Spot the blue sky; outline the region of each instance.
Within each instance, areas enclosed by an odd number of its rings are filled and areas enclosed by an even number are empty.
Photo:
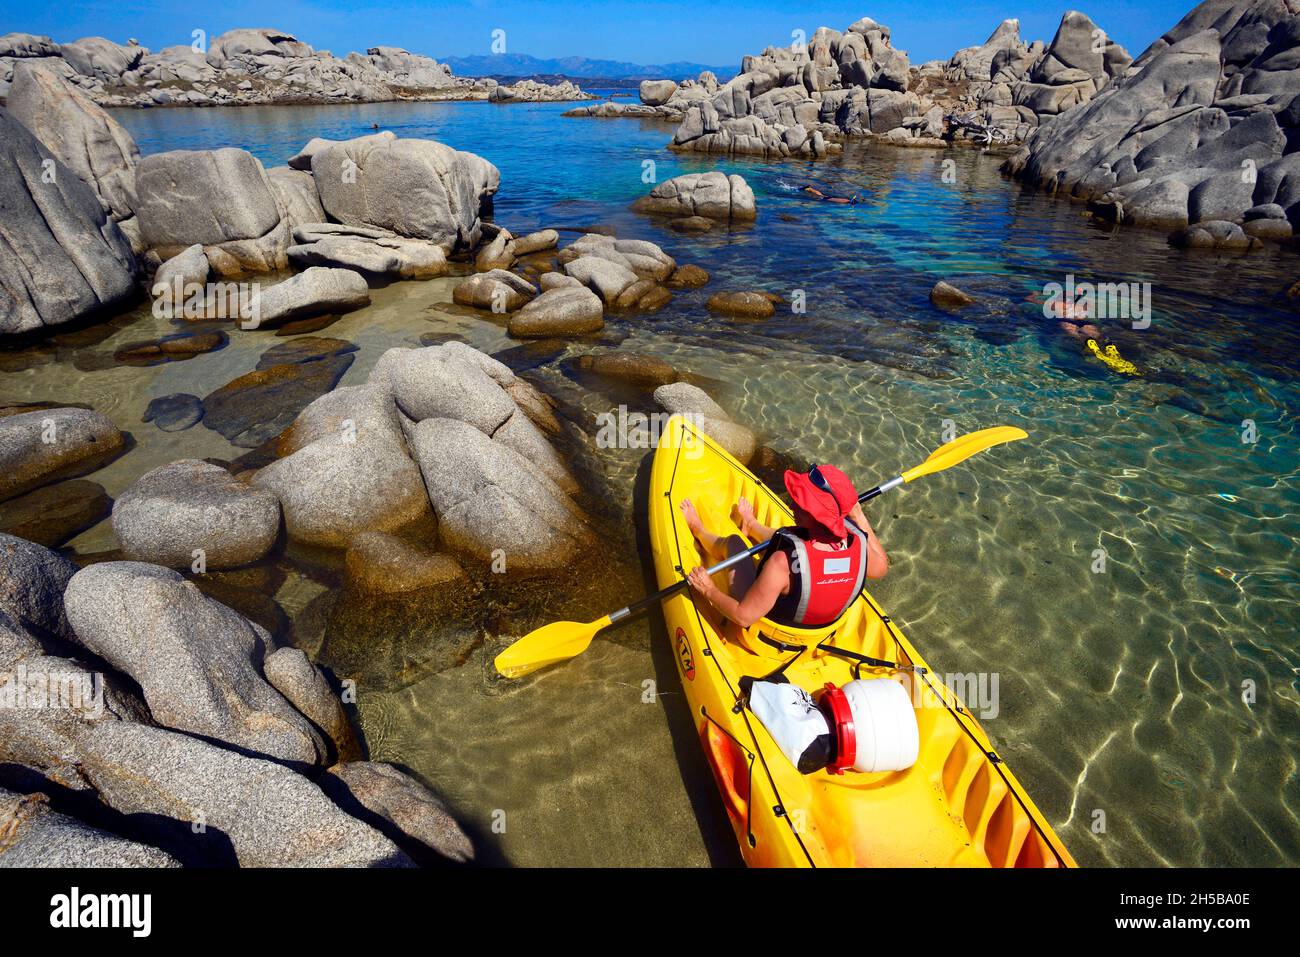
[[[505,30],[507,52],[549,57],[572,55],[646,63],[689,61],[720,65],[737,64],[741,56],[772,44],[788,45],[792,29],[827,25],[840,30],[865,14],[892,27],[895,45],[908,51],[913,62],[946,57],[959,48],[982,42],[1004,17],[1019,17],[1026,38],[1049,40],[1069,3],[1011,0],[956,2],[898,0],[894,2],[802,3],[791,0],[607,0],[603,2],[542,2],[538,0],[444,0],[438,3],[376,0],[224,0],[213,5],[186,0],[80,0],[61,4],[46,0],[0,0],[0,32],[20,31],[48,35],[61,42],[96,34],[121,42],[132,36],[151,49],[190,41],[191,31],[204,28],[211,38],[232,27],[271,27],[291,33],[316,47],[339,54],[373,45],[393,45],[436,56],[488,54],[493,30]],[[1078,6],[1135,56],[1192,8],[1192,0],[1081,0]]]

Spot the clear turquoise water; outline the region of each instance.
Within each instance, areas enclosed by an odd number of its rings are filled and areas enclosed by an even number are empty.
[[[1296,538],[1300,530],[1296,302],[1286,296],[1300,260],[1280,251],[1243,258],[1185,255],[1154,234],[1098,228],[1075,207],[1022,191],[1000,177],[994,157],[853,146],[832,162],[779,164],[676,155],[665,149],[672,127],[646,121],[561,119],[565,104],[499,106],[472,103],[116,112],[145,151],[238,145],[277,165],[313,136],[346,137],[379,128],[436,139],[490,158],[503,173],[494,218],[511,228],[611,226],[709,270],[713,282],[653,315],[611,321],[625,348],[660,356],[714,384],[721,402],[776,449],[840,465],[865,484],[923,459],[950,421],[960,432],[1002,423],[1025,426],[1032,438],[902,491],[871,510],[894,567],[875,593],[939,670],[1001,674],[1001,711],[985,728],[1082,864],[1300,864],[1300,661]],[[709,782],[675,732],[673,673],[654,657],[654,623],[628,625],[566,667],[509,688],[487,679],[490,643],[460,664],[362,694],[361,713],[373,755],[409,766],[445,793],[496,860],[522,864],[695,864],[730,861]],[[136,420],[150,395],[207,390],[247,370],[270,340],[247,334],[219,353],[156,369],[96,370],[69,353],[4,377],[4,397],[96,400],[133,431],[139,446],[99,477],[114,495],[147,467],[184,454],[229,455],[221,439],[201,428],[166,435]],[[362,346],[344,385],[359,381],[383,348],[427,335],[456,335],[492,352],[512,346],[498,325],[448,310],[449,280],[379,289],[374,304],[328,329]],[[1090,281],[1151,282],[1152,328],[1106,323],[1104,332],[1144,373],[1134,380],[1108,371],[1026,298],[1069,273]],[[654,161],[657,179],[715,167],[744,174],[757,194],[760,216],[753,228],[685,237],[627,210],[646,189],[643,161]],[[630,535],[612,543],[608,581],[568,581],[512,609],[518,631],[550,619],[589,617],[623,602],[639,575]],[[567,373],[563,360],[590,348],[574,342],[533,370],[578,428],[595,433],[594,416],[622,396]],[[748,287],[807,296],[808,310],[752,325],[720,321],[703,308],[710,292]],[[593,451],[587,465],[612,517],[630,519],[637,452]],[[943,277],[980,299],[957,317],[935,310],[927,293]],[[320,585],[292,582],[274,596],[295,620],[320,600]],[[866,201],[850,208],[810,202],[796,188],[807,180]],[[119,335],[136,339],[156,321],[141,310]],[[103,527],[73,543],[88,550],[112,545]],[[1107,549],[1107,573],[1090,572],[1095,548]],[[1244,419],[1254,420],[1258,442],[1242,444]],[[663,697],[641,703],[647,678]],[[1244,681],[1258,689],[1253,704],[1241,700]]]

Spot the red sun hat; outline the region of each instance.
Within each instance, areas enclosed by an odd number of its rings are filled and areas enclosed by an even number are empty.
[[[844,538],[848,533],[843,519],[852,511],[857,502],[858,494],[854,485],[844,473],[832,465],[821,465],[810,468],[809,472],[798,472],[788,469],[784,474],[784,484],[794,503],[837,538]],[[816,481],[819,474],[824,486]]]

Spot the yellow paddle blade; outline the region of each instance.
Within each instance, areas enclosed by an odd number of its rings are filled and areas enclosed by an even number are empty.
[[[585,623],[563,621],[550,624],[534,631],[514,642],[496,657],[494,664],[499,673],[506,678],[518,678],[548,666],[574,657],[586,650],[595,635],[610,623],[610,617],[606,616],[596,621]]]
[[[903,476],[904,482],[911,482],[917,478],[944,470],[963,461],[977,453],[999,444],[1026,438],[1028,434],[1020,428],[1003,426],[981,430],[960,437],[934,451],[923,463],[904,472]]]

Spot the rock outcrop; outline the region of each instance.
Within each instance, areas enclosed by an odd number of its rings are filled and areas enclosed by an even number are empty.
[[[100,105],[146,107],[178,105],[199,106],[294,103],[379,102],[398,100],[494,100],[498,102],[579,100],[591,98],[571,82],[549,84],[526,80],[506,87],[489,78],[454,77],[448,67],[429,57],[394,47],[379,46],[337,57],[280,30],[240,28],[229,31],[212,40],[206,51],[189,45],[170,46],[154,53],[133,42],[122,44],[97,36],[59,44],[47,37],[12,32],[0,37],[0,96],[4,95],[17,63],[38,62],[74,83]]]
[[[304,765],[316,764],[326,756],[325,746],[313,726],[266,681],[260,665],[271,649],[269,634],[237,613],[206,596],[176,572],[155,565],[133,562],[108,562],[84,568],[70,580],[64,598],[68,620],[81,643],[139,684],[154,720],[170,728],[224,741],[261,756]]]
[[[135,294],[136,258],[129,241],[91,187],[63,163],[44,144],[4,108],[0,113],[0,220],[0,334],[24,333],[77,320],[125,303]]]
[[[432,241],[449,253],[456,249],[477,247],[481,234],[480,214],[500,186],[500,174],[495,166],[475,154],[459,151],[432,140],[385,138],[372,136],[326,146],[311,153],[311,168],[323,210],[335,221],[351,226],[384,229],[401,236]]]
[[[638,211],[680,217],[698,216],[721,220],[749,221],[756,218],[756,204],[753,192],[742,176],[734,174],[729,175],[716,171],[674,177],[655,186],[648,195],[636,201],[633,208]]]
[[[290,232],[262,163],[244,149],[226,148],[215,150],[181,150],[152,154],[143,158],[136,169],[137,211],[144,246],[165,260],[195,244],[202,246],[213,272],[220,276],[285,269]]]
[[[1205,0],[1091,101],[1070,110],[1037,130],[1004,168],[1010,174],[1061,195],[1094,202],[1094,208],[1118,221],[1169,229],[1200,225],[1189,245],[1247,246],[1261,237],[1285,239],[1300,222],[1300,31],[1295,14],[1282,3]]]
[[[139,151],[132,137],[105,111],[84,94],[51,71],[20,61],[15,70],[6,105],[11,114],[39,139],[62,164],[91,186],[99,198],[104,211],[115,221],[121,222],[135,216],[135,168],[139,158]]]

